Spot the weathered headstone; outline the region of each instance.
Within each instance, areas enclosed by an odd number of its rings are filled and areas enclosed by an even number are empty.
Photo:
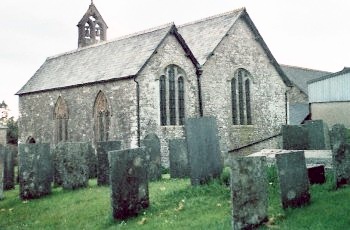
[[[310,184],[321,184],[325,183],[326,178],[325,177],[325,169],[324,165],[314,165],[310,166],[307,166],[308,176]]]
[[[222,171],[223,167],[220,150],[219,143],[218,134],[218,130],[215,118],[211,117],[203,117],[199,118],[192,118],[186,119],[185,124],[185,128],[188,152],[188,157],[190,169],[191,185],[199,185],[208,182],[211,178],[215,178],[219,177]]]
[[[134,149],[129,149],[109,152],[110,175],[111,201],[113,216],[116,219],[125,219],[137,215],[143,208],[147,208],[149,204],[148,180],[147,175],[148,160],[143,148],[138,148]]]
[[[86,155],[86,158],[89,171],[89,178],[96,178],[97,176],[97,157],[94,148],[93,148],[91,143],[88,143],[88,151]]]
[[[170,171],[170,177],[173,178],[182,178],[189,177],[190,173],[189,172],[188,153],[187,148],[187,144],[185,139],[171,139],[173,140],[169,140],[169,151]]]
[[[50,144],[19,144],[19,175],[20,195],[21,199],[30,199],[39,198],[43,196],[51,193],[52,172],[53,168],[52,165],[52,161],[50,151]]]
[[[3,181],[4,175],[4,148],[0,143],[0,200],[4,199]]]
[[[276,154],[276,163],[278,171],[279,183],[280,181],[281,199],[283,208],[292,207],[299,207],[308,204],[310,200],[309,185],[309,181],[305,161],[305,156],[303,151],[292,151],[288,153]]]
[[[232,203],[233,207],[232,214],[232,225],[233,229],[252,229],[268,219],[268,189],[267,168],[266,157],[262,156],[263,157],[238,157],[229,162],[232,170],[231,179],[231,183]]]
[[[54,150],[57,162],[56,164],[57,170],[59,176],[62,181],[62,187],[65,189],[75,189],[88,186],[89,172],[86,156],[89,152],[89,143],[85,142],[75,143],[70,143],[59,143]]]
[[[100,185],[109,185],[109,171],[108,152],[111,151],[120,150],[121,148],[121,141],[107,141],[105,142],[97,142],[97,184]]]
[[[330,149],[330,143],[329,132],[327,124],[325,123],[321,120],[310,120],[312,121],[307,121],[306,120],[305,125],[308,131],[308,149],[313,150],[319,150]]]
[[[4,161],[4,190],[10,190],[15,188],[14,167],[14,154],[13,149],[12,149],[7,146],[7,147],[4,148],[4,157],[3,155]]]
[[[333,168],[335,180],[335,185],[337,188],[345,184],[350,184],[350,137],[349,139],[350,130],[341,125],[336,124],[332,128],[331,133],[330,131],[332,146],[332,158]]]
[[[290,150],[305,150],[309,148],[308,139],[308,130],[306,126],[302,125],[283,125],[282,128],[283,149]]]
[[[142,142],[142,146],[146,148],[145,149],[146,154],[148,154],[150,158],[148,172],[148,179],[151,181],[159,180],[162,178],[161,163],[161,162],[160,141],[156,134],[150,134],[146,136]]]

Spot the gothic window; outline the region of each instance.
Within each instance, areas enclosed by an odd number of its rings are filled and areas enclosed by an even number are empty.
[[[106,97],[102,91],[100,91],[97,96],[95,101],[94,110],[94,127],[95,141],[107,141],[109,137],[110,117],[110,111],[108,102]]]
[[[183,70],[177,66],[173,65],[169,65],[165,70],[165,75],[162,75],[159,80],[160,81],[159,85],[160,95],[160,123],[162,126],[169,125],[183,125],[184,120],[185,116],[185,91],[184,78],[185,74]]]
[[[166,79],[164,75],[163,74],[160,78],[160,103],[161,121],[161,125],[166,125],[167,120],[167,116],[166,107],[167,109],[166,102]]]
[[[231,81],[231,95],[232,117],[232,121],[233,125],[251,125],[252,123],[251,105],[250,78],[250,73],[246,70],[241,68],[236,71],[235,77]]]
[[[184,124],[185,111],[184,96],[184,80],[182,76],[181,75],[178,79],[178,98],[179,116],[179,124],[182,125]]]
[[[55,105],[54,113],[55,127],[55,137],[56,143],[68,141],[68,122],[69,116],[68,111],[68,107],[64,99],[60,96],[59,97]]]

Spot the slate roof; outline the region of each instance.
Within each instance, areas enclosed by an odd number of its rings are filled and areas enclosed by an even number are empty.
[[[290,125],[300,125],[309,114],[309,106],[308,104],[298,103],[296,104],[290,104],[289,107],[289,121]]]
[[[292,82],[303,92],[307,95],[308,95],[308,89],[307,82],[311,80],[317,79],[323,76],[328,75],[331,73],[329,72],[323,71],[305,68],[298,67],[286,65],[280,65],[282,69],[290,80]]]
[[[47,58],[45,62],[28,82],[22,88],[17,94],[18,95],[34,92],[87,84],[96,82],[100,82],[135,76],[142,68],[171,30],[175,27],[173,22],[159,27],[154,28],[114,40],[101,43],[59,55]]]

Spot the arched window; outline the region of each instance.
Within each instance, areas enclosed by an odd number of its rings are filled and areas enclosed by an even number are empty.
[[[241,68],[236,71],[234,78],[231,81],[231,94],[232,116],[232,121],[233,125],[251,125],[252,123],[251,101],[250,82],[250,73],[246,70]]]
[[[160,123],[162,126],[169,125],[183,125],[184,120],[185,116],[185,91],[184,78],[185,74],[183,70],[179,67],[174,65],[170,65],[164,71],[165,75],[162,75],[159,80],[160,81],[159,85],[160,93]]]
[[[100,91],[97,96],[95,101],[94,110],[94,127],[95,141],[107,141],[109,137],[110,119],[110,108],[106,97],[102,91]]]
[[[56,102],[54,111],[55,127],[55,137],[56,143],[63,142],[68,140],[68,120],[69,116],[68,111],[68,107],[64,99],[60,96],[59,97]]]

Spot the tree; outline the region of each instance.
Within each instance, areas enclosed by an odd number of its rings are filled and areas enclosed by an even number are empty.
[[[7,133],[7,141],[10,145],[11,144],[17,145],[18,141],[18,125],[17,120],[14,119],[14,117],[12,117],[7,120],[7,124],[6,124],[8,128]]]

